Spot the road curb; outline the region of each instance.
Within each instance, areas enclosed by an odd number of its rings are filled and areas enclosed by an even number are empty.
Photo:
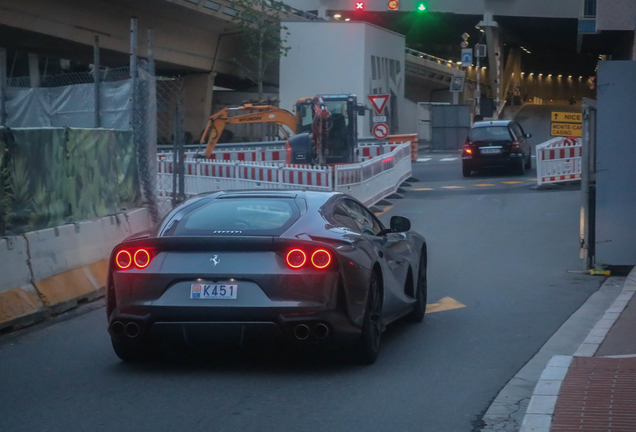
[[[500,391],[482,418],[481,432],[515,432],[519,431],[535,388],[544,370],[554,356],[573,356],[590,332],[621,293],[625,278],[609,277],[598,290],[591,295],[561,326],[533,357],[528,361]]]
[[[534,390],[527,409],[519,432],[549,432],[554,411],[561,385],[568,371],[571,362],[574,357],[593,357],[612,327],[636,292],[636,266],[626,278],[621,292],[599,321],[595,325],[573,356],[553,356],[543,372]]]

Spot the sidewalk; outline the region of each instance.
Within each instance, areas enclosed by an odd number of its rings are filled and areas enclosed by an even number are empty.
[[[562,432],[585,431],[636,432],[636,295],[636,267],[626,279],[621,293],[587,337],[573,356],[554,356],[544,370],[535,388],[520,430],[522,432]]]

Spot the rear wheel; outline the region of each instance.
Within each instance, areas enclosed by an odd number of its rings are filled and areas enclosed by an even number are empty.
[[[515,161],[513,166],[514,168],[514,173],[521,176],[525,175],[525,162],[523,158],[523,157]]]
[[[151,360],[155,354],[150,346],[136,343],[126,343],[112,338],[112,346],[117,356],[122,360],[126,362],[142,362]]]
[[[533,167],[532,166],[531,152],[529,152],[526,163],[525,168],[529,170]]]
[[[470,177],[472,173],[472,172],[471,168],[465,165],[462,165],[462,169],[463,177]]]
[[[405,320],[410,323],[419,323],[424,320],[427,300],[427,281],[426,260],[422,254],[420,257],[420,263],[415,295],[416,301],[413,311],[405,317]]]
[[[361,364],[371,364],[375,362],[377,358],[380,346],[381,336],[381,320],[382,302],[381,285],[378,273],[374,271],[371,277],[367,302],[367,306],[362,328],[362,335],[355,349],[354,355],[357,362]]]

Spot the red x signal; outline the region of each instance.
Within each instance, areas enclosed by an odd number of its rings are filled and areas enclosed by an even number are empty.
[[[357,2],[355,3],[356,5],[356,10],[364,10],[364,2]]]

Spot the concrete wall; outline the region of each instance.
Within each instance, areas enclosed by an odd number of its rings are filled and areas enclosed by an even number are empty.
[[[75,306],[82,299],[89,299],[99,295],[106,283],[107,261],[114,246],[128,236],[151,227],[151,221],[145,208],[102,218],[27,233],[19,236],[0,238],[0,328],[27,325],[42,319],[50,313],[59,313]]]
[[[287,56],[280,59],[280,106],[289,109],[301,97],[312,97],[317,94],[335,94],[352,93],[357,95],[358,102],[370,107],[367,96],[374,93],[395,92],[394,112],[399,127],[399,115],[404,98],[404,37],[384,29],[365,23],[332,22],[292,22],[286,23],[290,33],[288,41],[291,48]],[[387,59],[385,73],[373,80],[372,57],[383,59]],[[371,119],[369,115],[358,118],[358,128],[360,136],[368,136],[371,132]],[[393,132],[405,133],[410,132],[398,127]],[[391,74],[390,65],[392,59],[395,73]]]

